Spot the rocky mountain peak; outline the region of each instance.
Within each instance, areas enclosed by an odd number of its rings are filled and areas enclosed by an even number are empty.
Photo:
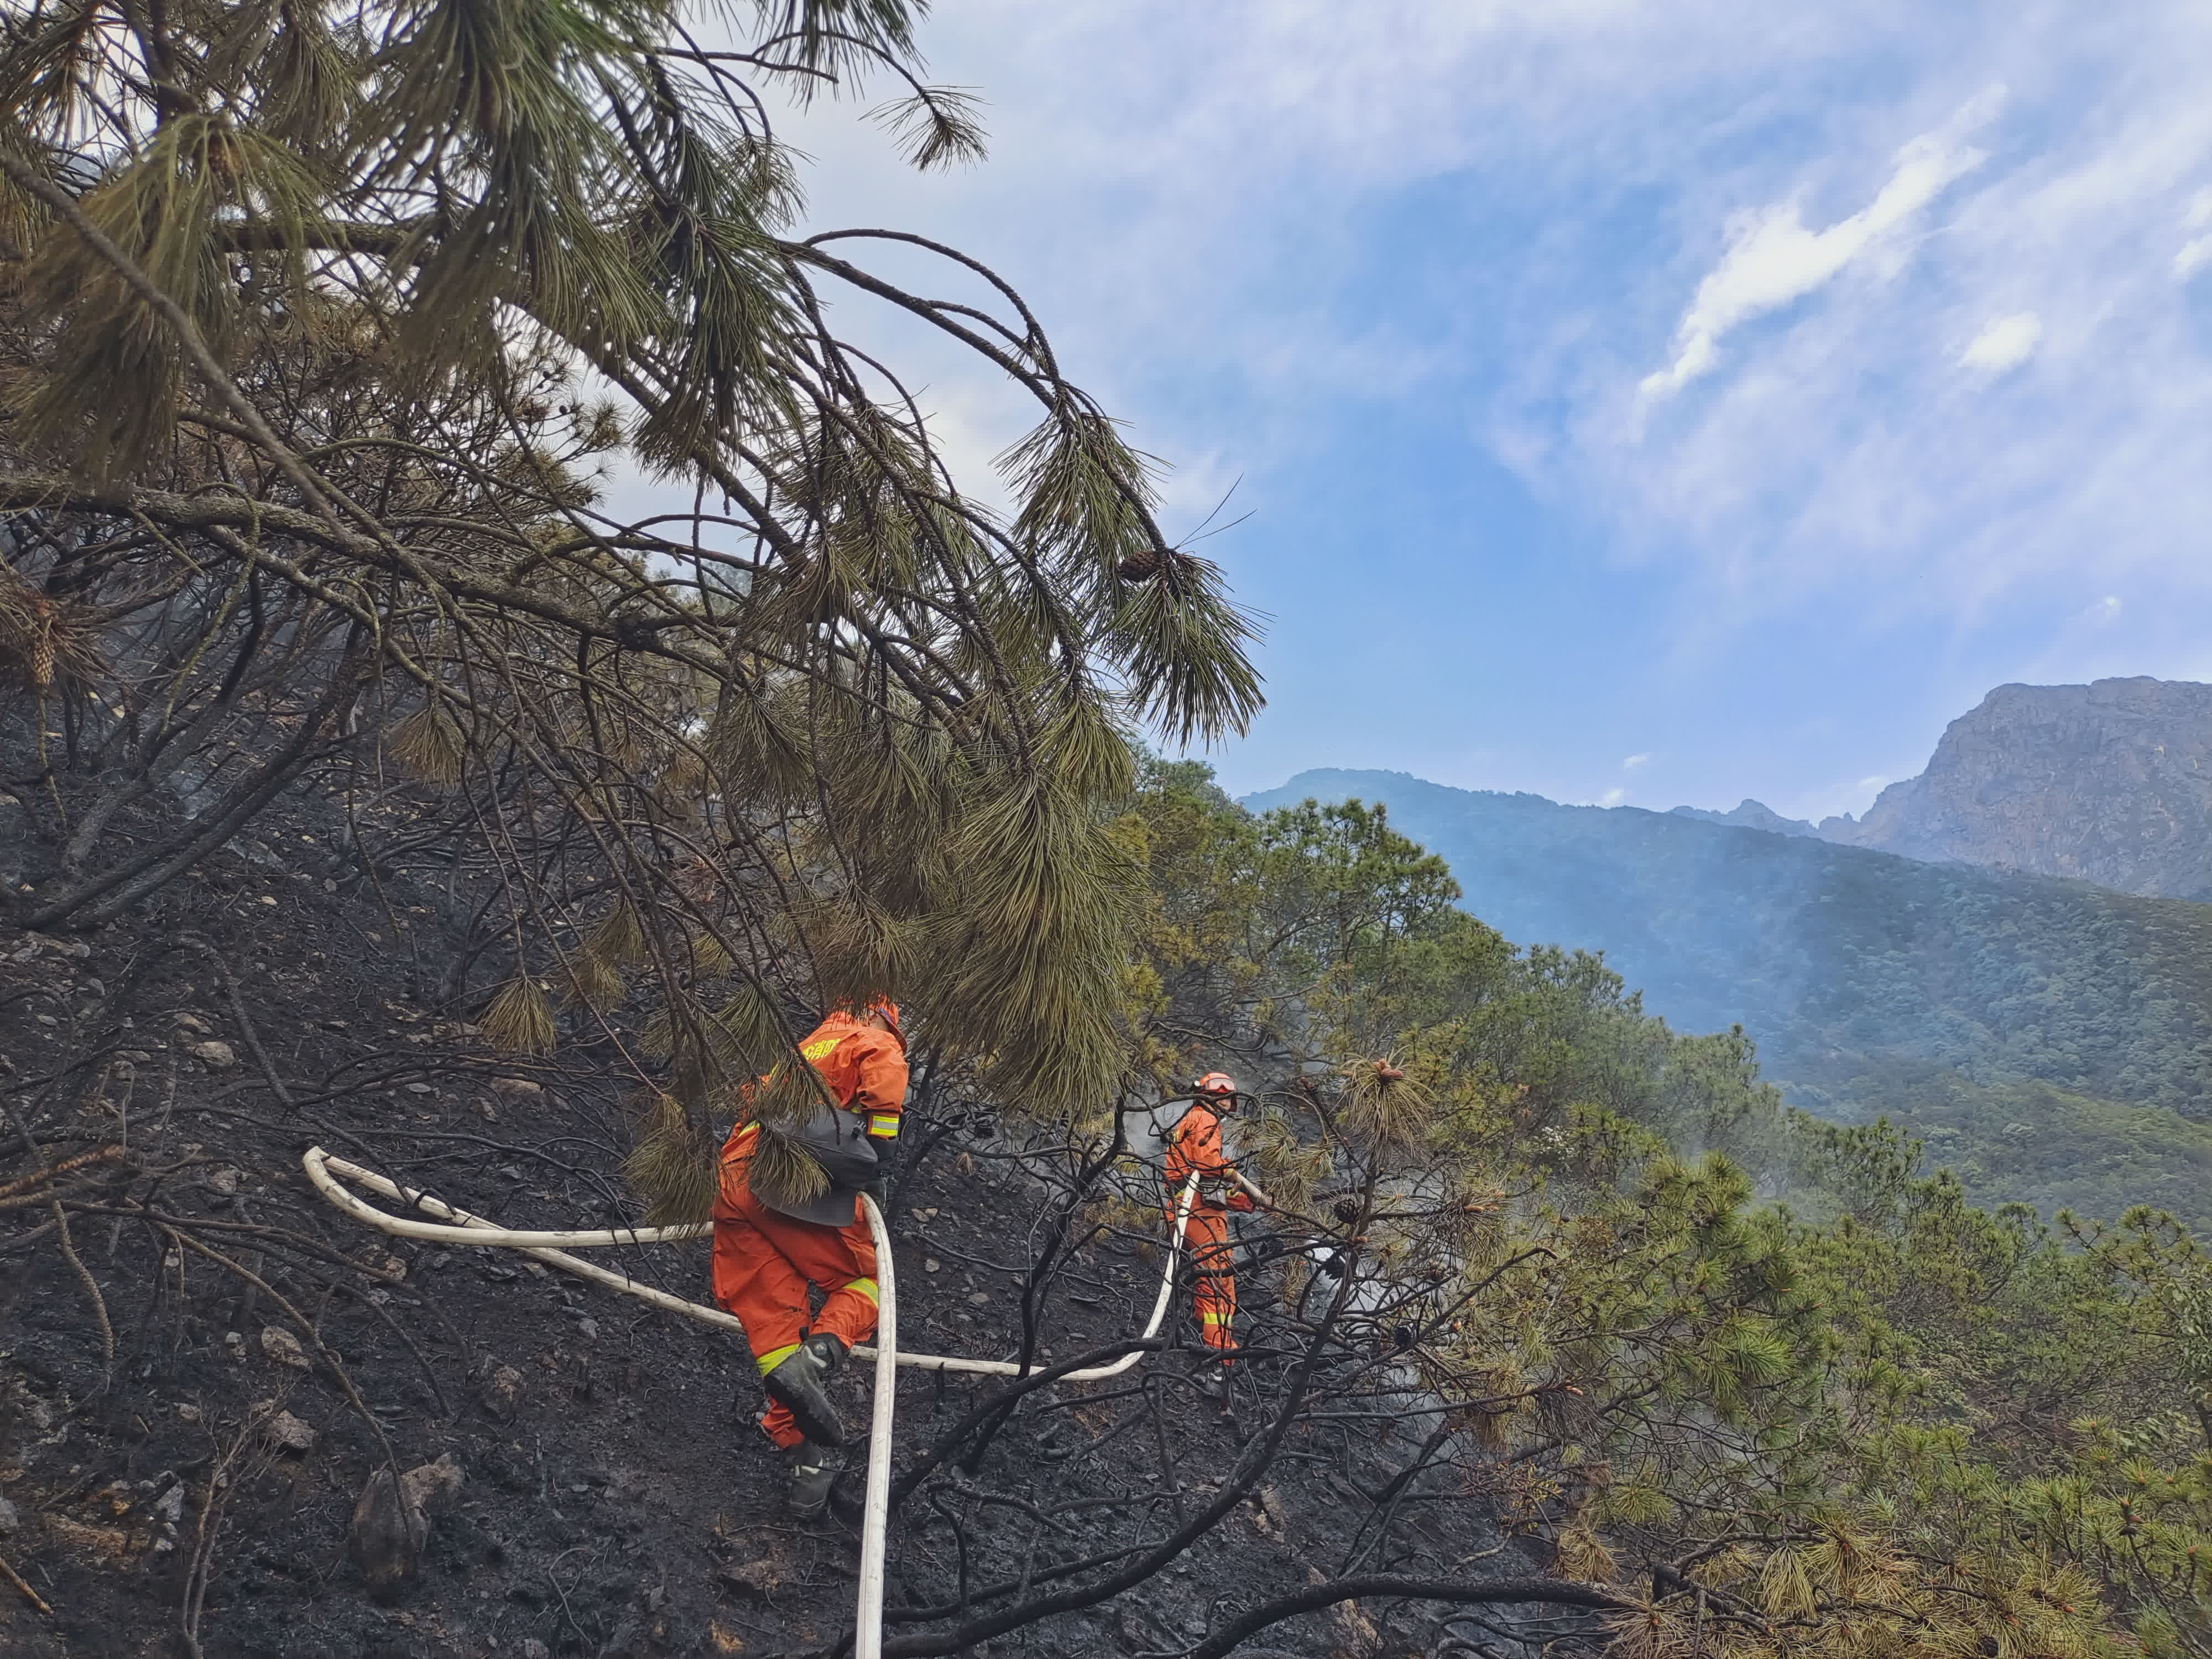
[[[1948,727],[1922,775],[1887,787],[1862,819],[1831,817],[1818,827],[1826,839],[1911,856],[2080,878],[2136,894],[2212,900],[2212,684],[2135,677],[2060,686],[2002,685]]]

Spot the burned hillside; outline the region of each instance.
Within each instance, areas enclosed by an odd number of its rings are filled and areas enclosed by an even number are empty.
[[[6,1152],[5,1425],[0,1477],[14,1522],[0,1549],[52,1613],[15,1594],[0,1618],[12,1651],[420,1655],[832,1652],[851,1624],[858,1467],[819,1525],[789,1521],[743,1345],[512,1255],[390,1240],[337,1215],[305,1182],[298,1156],[315,1143],[508,1224],[573,1228],[631,1218],[618,1176],[631,1132],[616,1078],[587,1042],[534,1063],[494,1053],[471,1026],[412,1000],[410,979],[462,945],[471,882],[377,850],[409,844],[437,804],[404,788],[352,827],[326,797],[290,799],[152,908],[78,936],[10,932],[5,953]],[[1500,1533],[1502,1468],[1405,1386],[1390,1332],[1355,1318],[1328,1346],[1282,1444],[1254,1471],[1243,1466],[1274,1428],[1314,1316],[1282,1304],[1283,1262],[1245,1276],[1250,1358],[1226,1412],[1189,1385],[1200,1354],[1183,1297],[1161,1347],[1118,1382],[1036,1389],[999,1421],[1002,1383],[908,1373],[898,1399],[901,1501],[892,1528],[887,1651],[1181,1652],[1273,1598],[1347,1577],[1539,1577],[1552,1555],[1539,1527]],[[1142,1329],[1158,1277],[1163,1228],[1153,1177],[1121,1169],[1061,1222],[1083,1152],[1001,1122],[982,1103],[934,1094],[915,1114],[893,1200],[903,1345],[1000,1359],[1019,1352],[1025,1291],[1037,1313],[1036,1363],[1065,1368]],[[1291,1620],[1243,1650],[1365,1652],[1382,1637],[1437,1652],[1492,1638],[1504,1620],[1368,1599]],[[379,1470],[454,1463],[418,1570],[379,1590],[353,1513]],[[691,1301],[706,1299],[703,1244],[640,1249],[627,1269]],[[1006,1614],[1024,1620],[995,1638],[946,1639]]]

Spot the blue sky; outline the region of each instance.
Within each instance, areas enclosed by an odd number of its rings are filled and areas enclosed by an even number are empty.
[[[981,96],[992,157],[949,177],[916,178],[848,102],[792,116],[786,131],[814,155],[810,222],[914,228],[957,243],[1016,283],[1042,316],[1066,366],[1170,462],[1170,532],[1194,527],[1233,483],[1244,523],[1202,544],[1267,622],[1269,708],[1249,738],[1211,757],[1233,791],[1269,787],[1309,765],[1392,767],[1461,787],[1533,790],[1565,800],[1729,806],[1747,794],[1797,817],[1864,808],[1882,782],[1918,771],[1943,726],[1996,683],[2212,672],[2212,6],[2148,0],[2130,6],[1950,3],[1395,0],[945,0],[922,33],[933,78]],[[972,478],[1030,416],[1006,386],[926,343],[898,340],[945,442]],[[854,302],[840,324],[895,333]]]

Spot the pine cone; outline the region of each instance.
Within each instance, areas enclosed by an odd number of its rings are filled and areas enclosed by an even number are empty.
[[[28,665],[30,687],[34,691],[42,693],[51,689],[53,683],[56,656],[54,640],[54,607],[51,601],[40,597],[33,599],[31,605],[34,619],[33,641]]]
[[[1117,567],[1117,573],[1122,580],[1134,583],[1149,580],[1157,575],[1164,567],[1166,556],[1164,550],[1153,548],[1143,550],[1121,561]]]

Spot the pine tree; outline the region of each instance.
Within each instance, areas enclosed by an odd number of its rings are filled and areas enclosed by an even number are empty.
[[[902,0],[783,0],[756,9],[750,40],[717,51],[665,0],[470,0],[403,4],[38,0],[0,34],[0,207],[9,382],[0,504],[21,516],[0,599],[0,641],[39,696],[70,696],[88,720],[124,722],[138,782],[253,726],[260,764],[192,835],[151,857],[82,843],[21,919],[42,927],[94,922],[171,880],[364,725],[462,820],[501,884],[485,955],[503,969],[447,990],[517,1048],[553,1042],[556,1003],[588,1025],[635,1007],[644,1142],[634,1167],[665,1212],[696,1207],[701,1164],[742,1080],[776,1071],[805,1012],[883,992],[907,1000],[927,1052],[1041,1113],[1095,1106],[1130,1063],[1117,993],[1141,872],[1113,817],[1133,777],[1133,729],[1198,741],[1242,730],[1261,702],[1244,620],[1208,562],[1172,547],[1157,521],[1151,465],[1060,368],[1029,308],[980,262],[915,236],[797,234],[801,167],[766,118],[776,96],[840,94],[875,78],[901,89],[873,112],[921,168],[971,160],[982,145],[968,100],[925,82]],[[1000,460],[1015,510],[1002,519],[965,493],[896,373],[833,331],[831,295],[880,302],[960,343],[1034,399],[1038,423]],[[982,295],[975,305],[922,300],[860,263],[887,241],[929,251]],[[611,465],[651,470],[692,504],[680,519],[624,523],[605,511],[596,477]],[[797,1085],[763,1093],[769,1119],[805,1109]],[[42,609],[60,592],[106,624],[88,643],[79,611]]]

